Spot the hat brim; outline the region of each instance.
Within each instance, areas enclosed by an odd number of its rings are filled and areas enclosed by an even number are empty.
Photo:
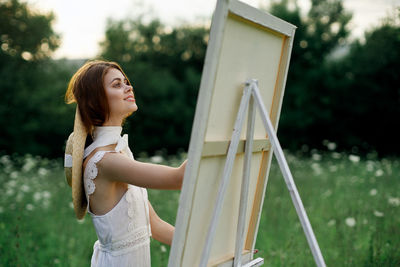
[[[80,114],[78,106],[77,105],[75,116],[73,136],[72,166],[72,195],[74,210],[77,218],[81,219],[85,216],[87,209],[87,200],[85,194],[83,183],[82,172],[82,168],[84,151],[87,134],[86,130],[83,124]]]

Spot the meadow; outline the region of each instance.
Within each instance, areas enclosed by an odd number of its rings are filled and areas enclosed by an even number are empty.
[[[400,160],[396,158],[377,158],[376,154],[372,153],[363,158],[356,155],[340,153],[333,151],[321,152],[315,150],[308,154],[285,152],[299,192],[306,210],[327,266],[400,266]],[[1,155],[0,163],[0,266],[89,266],[92,249],[96,236],[89,215],[80,221],[75,219],[71,199],[71,191],[65,181],[61,159],[51,160],[30,155],[16,156]],[[260,223],[256,246],[258,252],[255,256],[264,258],[265,262],[264,266],[314,266],[314,262],[300,223],[292,203],[290,196],[275,160],[273,160]],[[175,219],[179,198],[179,191],[165,191],[149,190],[149,198],[160,217],[173,224]],[[168,261],[169,247],[151,240],[152,266],[166,266]],[[186,155],[164,157],[160,156],[147,157],[143,155],[140,160],[177,166]]]

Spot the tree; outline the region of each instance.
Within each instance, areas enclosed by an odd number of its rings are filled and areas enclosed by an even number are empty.
[[[201,26],[182,26],[171,29],[162,25],[158,20],[154,20],[146,25],[139,19],[135,21],[108,21],[106,33],[106,39],[101,45],[102,50],[101,57],[119,62],[133,84],[139,109],[135,114],[133,119],[128,120],[126,128],[133,138],[134,154],[143,151],[151,153],[164,148],[170,153],[174,153],[181,149],[186,150],[188,146],[202,70],[208,35],[208,28]]]
[[[60,134],[65,128],[55,128],[62,123],[59,107],[63,103],[62,93],[67,82],[65,67],[58,66],[48,59],[60,43],[59,36],[52,30],[52,24],[54,17],[53,13],[43,14],[33,11],[27,4],[14,0],[0,1],[0,36],[1,40],[0,59],[0,121],[2,126],[0,145],[2,152],[10,154],[14,153],[23,154],[29,153],[47,156],[59,156],[62,149],[62,138]]]
[[[331,63],[332,80],[341,80],[341,86],[336,89],[338,100],[343,99],[334,109],[335,116],[339,118],[345,118],[341,124],[341,128],[353,134],[347,139],[341,131],[337,131],[338,138],[341,142],[343,147],[350,147],[355,146],[364,151],[376,150],[381,155],[398,155],[400,148],[398,140],[400,133],[397,121],[400,114],[400,78],[399,74],[400,66],[400,11],[396,17],[388,18],[380,25],[365,34],[365,39],[362,43],[359,39],[353,43],[348,56],[337,62]],[[333,82],[327,82],[326,87],[332,86]]]
[[[279,134],[282,142],[287,148],[298,150],[303,143],[315,147],[321,146],[322,140],[333,138],[329,132],[332,127],[331,122],[334,116],[331,109],[333,98],[335,92],[324,86],[324,81],[329,74],[326,67],[329,56],[339,45],[345,44],[349,33],[346,27],[351,18],[351,14],[345,11],[340,0],[311,0],[311,7],[306,16],[301,16],[301,11],[296,1],[284,0],[280,2],[273,2],[269,9],[272,14],[297,26],[293,45],[290,65],[282,108],[282,113],[279,128]]]

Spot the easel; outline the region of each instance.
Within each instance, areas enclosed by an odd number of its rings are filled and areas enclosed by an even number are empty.
[[[247,130],[245,148],[245,156],[240,201],[239,214],[235,247],[234,266],[253,267],[262,265],[265,259],[257,258],[243,265],[241,264],[243,245],[243,241],[245,237],[245,217],[248,198],[249,179],[253,141],[256,107],[257,106],[260,112],[261,118],[270,140],[272,149],[276,157],[296,210],[317,266],[322,267],[326,266],[306,213],[281,147],[260,94],[257,80],[253,79],[246,81],[245,87],[241,101],[226,159],[221,183],[219,187],[218,194],[211,221],[202,253],[200,267],[206,267],[209,257],[211,248],[223,202],[231,173],[238,146],[246,110],[248,110],[248,115]],[[255,100],[256,106],[254,105]]]

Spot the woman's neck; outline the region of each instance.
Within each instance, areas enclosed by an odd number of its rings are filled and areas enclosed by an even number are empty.
[[[122,124],[123,120],[121,119],[109,119],[103,123],[102,126],[122,126]]]

